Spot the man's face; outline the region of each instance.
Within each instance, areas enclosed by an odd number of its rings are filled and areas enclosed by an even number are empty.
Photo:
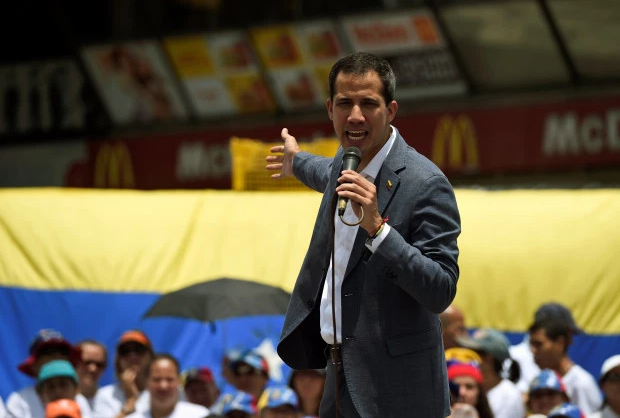
[[[382,94],[383,85],[377,73],[373,71],[362,76],[358,75],[339,73],[335,81],[334,98],[327,101],[327,110],[341,144],[345,150],[349,147],[354,146],[361,150],[362,156],[360,170],[364,168],[382,147],[390,136],[390,124],[394,118],[398,107],[395,100],[386,105]]]
[[[548,415],[551,410],[556,406],[566,401],[561,392],[549,389],[540,389],[529,394],[529,400],[528,400],[530,408],[533,414],[539,414]]]
[[[465,326],[464,317],[460,311],[456,311],[448,316],[448,320],[446,326],[442,329],[442,333],[444,342],[444,349],[452,348],[458,346],[455,338],[462,337],[466,337],[468,333]]]
[[[70,352],[69,348],[65,345],[46,345],[38,350],[37,352],[35,361],[32,366],[33,371],[38,375],[38,373],[41,367],[46,364],[53,360],[69,360],[70,356]]]
[[[145,346],[137,342],[130,341],[124,343],[118,347],[117,352],[119,361],[120,369],[123,370],[130,368],[134,369],[135,371],[144,370],[148,365],[150,361],[150,353],[148,347]]]
[[[78,392],[78,388],[76,382],[72,379],[68,377],[56,377],[43,381],[40,387],[40,393],[44,403],[52,402],[61,399],[74,399]]]
[[[607,403],[615,408],[620,408],[620,366],[617,366],[609,371],[605,376],[604,380],[601,383],[601,388],[604,392]]]
[[[268,379],[262,371],[256,369],[245,363],[241,362],[234,367],[233,371],[235,378],[235,383],[238,389],[249,393],[258,398],[265,388]]]
[[[81,347],[81,359],[76,368],[81,388],[96,388],[101,377],[107,365],[106,362],[106,354],[104,349],[98,345],[85,343]]]
[[[151,402],[153,406],[161,408],[168,408],[174,406],[178,399],[179,386],[180,381],[176,365],[171,361],[167,359],[160,359],[151,364],[147,386],[151,397]]]
[[[542,369],[549,369],[556,370],[564,353],[564,339],[559,337],[556,341],[552,340],[546,336],[544,329],[539,329],[530,333],[530,347],[537,365]]]
[[[198,379],[189,380],[185,385],[185,393],[188,401],[192,403],[202,405],[208,408],[212,406],[220,393],[214,383]]]

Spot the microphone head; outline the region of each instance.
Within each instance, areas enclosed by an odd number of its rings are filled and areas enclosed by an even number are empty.
[[[346,149],[344,154],[343,159],[352,158],[357,159],[355,160],[361,161],[361,159],[362,155],[360,150],[356,147],[353,146]]]
[[[358,148],[354,147],[350,147],[346,149],[343,158],[343,170],[350,169],[356,171],[359,164],[361,160],[361,152]]]

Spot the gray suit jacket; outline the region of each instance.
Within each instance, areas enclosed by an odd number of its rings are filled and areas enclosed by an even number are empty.
[[[453,190],[448,180],[435,165],[408,145],[397,131],[396,140],[376,179],[379,211],[383,217],[389,216],[390,232],[373,254],[365,247],[366,231],[359,228],[342,285],[342,363],[353,402],[361,417],[378,418],[401,417],[441,418],[450,414],[446,366],[438,314],[447,308],[454,298],[459,274],[457,238],[460,233],[460,219]],[[321,368],[326,366],[324,351],[326,344],[320,335],[319,322],[319,308],[322,289],[330,260],[330,218],[334,214],[331,202],[341,169],[343,152],[341,147],[334,159],[315,156],[301,151],[294,159],[295,176],[311,188],[324,193],[309,247],[294,288],[278,346],[278,354],[291,367],[297,369]]]

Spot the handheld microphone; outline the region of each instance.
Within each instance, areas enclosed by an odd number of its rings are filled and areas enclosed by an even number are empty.
[[[351,170],[356,171],[359,164],[361,160],[361,152],[358,148],[354,147],[350,147],[346,149],[343,158],[343,163],[342,170],[350,169]],[[349,199],[345,197],[339,197],[338,204],[338,215],[342,217],[345,211],[347,203]]]

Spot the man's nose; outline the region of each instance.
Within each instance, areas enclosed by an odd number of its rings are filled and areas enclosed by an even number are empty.
[[[349,116],[349,122],[360,122],[364,120],[363,112],[362,111],[359,105],[353,105],[351,109],[351,112]]]

